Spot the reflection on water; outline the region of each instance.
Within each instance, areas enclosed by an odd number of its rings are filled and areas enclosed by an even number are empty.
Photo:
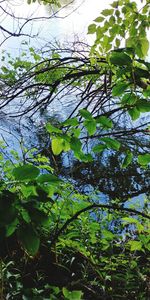
[[[78,161],[74,161],[71,169],[69,168],[63,169],[64,173],[69,177],[70,176],[78,182],[78,186],[82,187],[82,190],[85,191],[89,185],[99,190],[104,194],[108,195],[110,199],[118,198],[122,202],[123,202],[130,198],[143,194],[149,194],[150,178],[150,174],[149,170],[140,168],[135,160],[128,168],[123,169],[121,166],[122,157],[118,153],[114,153],[109,151],[97,157],[97,159],[90,163],[82,163]]]
[[[76,181],[81,186],[84,191],[88,191],[93,187],[99,189],[104,194],[108,195],[111,199],[118,198],[124,201],[131,197],[145,193],[148,193],[149,185],[149,178],[148,170],[141,170],[135,161],[126,169],[121,169],[120,164],[120,157],[112,153],[109,155],[104,155],[97,158],[94,162],[86,164],[75,161],[71,163],[71,169],[63,165],[62,175],[68,176]],[[112,0],[99,1],[97,0],[76,0],[72,1],[68,0],[62,0],[61,3],[65,6],[64,10],[60,10],[56,19],[49,19],[43,22],[42,20],[35,23],[30,23],[23,29],[32,35],[39,33],[38,37],[32,40],[27,38],[32,46],[39,47],[57,38],[60,41],[69,40],[73,40],[74,36],[78,35],[80,39],[86,38],[90,43],[92,38],[86,36],[88,24],[99,14],[101,10],[107,7]],[[38,3],[29,6],[25,2],[19,1],[13,8],[17,16],[22,17],[24,16],[37,17],[43,16],[48,17],[55,11],[54,7],[50,9],[48,6],[39,5]],[[51,114],[55,115],[63,111],[64,113],[63,118],[66,118],[73,101],[73,96],[68,95],[69,101],[63,102],[59,100],[58,106],[53,103],[50,112]],[[3,49],[10,49],[11,53],[17,54],[15,51],[20,51],[19,49],[22,38],[13,39],[13,38],[4,43]],[[32,140],[26,139],[30,145],[34,136],[37,143],[39,142],[37,137],[36,126],[35,127],[35,132],[32,131],[32,136],[28,133],[34,128],[33,123],[23,134]],[[7,16],[7,18],[3,19],[3,26],[7,26],[8,29],[12,30],[17,24],[12,19]],[[4,124],[11,132],[14,125],[13,121],[6,124],[6,119],[1,125],[4,130]],[[58,164],[62,165],[62,160],[58,158]],[[1,40],[3,37],[1,34]]]
[[[2,8],[7,8],[8,13],[12,12],[17,18],[39,18],[44,17],[48,20],[36,20],[33,22],[28,22],[24,28],[22,33],[28,34],[35,37],[34,39],[25,36],[18,38],[13,37],[5,41],[5,43],[1,45],[1,50],[4,49],[10,50],[12,55],[19,55],[21,46],[21,41],[24,40],[28,41],[33,47],[39,48],[47,42],[53,41],[56,39],[60,41],[69,40],[73,40],[75,35],[77,35],[82,39],[87,39],[89,43],[94,39],[87,35],[87,28],[94,18],[96,18],[100,11],[108,6],[112,1],[108,0],[101,2],[97,0],[76,0],[72,1],[68,0],[62,0],[61,3],[64,7],[63,9],[59,9],[56,18],[48,19],[51,15],[55,14],[56,10],[52,7],[47,6],[38,4],[38,2],[28,5],[26,0],[23,1],[20,0],[8,2],[5,1],[1,4]],[[17,32],[17,31],[24,21],[16,19],[16,20],[8,15],[7,16],[3,14],[0,6],[0,17],[1,25],[8,29],[8,30]],[[1,31],[0,38],[0,43],[2,43],[4,39],[3,33]]]

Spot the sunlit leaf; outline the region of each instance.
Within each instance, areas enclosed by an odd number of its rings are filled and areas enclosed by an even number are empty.
[[[63,145],[64,140],[60,138],[54,138],[53,140],[52,138],[52,143],[51,144],[52,150],[54,154],[55,155],[59,155],[64,149],[64,143]]]
[[[93,24],[90,24],[88,27],[88,34],[92,34],[96,32],[96,26],[93,22]]]
[[[144,165],[145,166],[149,164],[150,162],[150,154],[149,153],[145,153],[147,154],[138,155],[138,162],[140,165]]]
[[[102,15],[107,16],[112,15],[114,11],[113,9],[104,9],[101,13]]]
[[[131,248],[130,247],[131,251],[140,251],[142,249],[142,245],[141,241],[129,241],[128,244],[129,244]]]
[[[84,123],[83,123],[87,130],[89,134],[89,135],[93,135],[95,133],[96,129],[96,123],[95,119],[90,119],[92,120],[85,120]]]

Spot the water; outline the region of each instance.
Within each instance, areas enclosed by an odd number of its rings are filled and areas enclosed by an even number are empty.
[[[108,4],[112,2],[111,0],[107,0],[100,2],[97,0],[83,0],[65,1],[61,0],[61,4],[65,7],[62,9],[58,9],[58,13],[55,15],[57,9],[46,6],[37,4],[28,5],[25,0],[13,0],[8,2],[6,1],[0,5],[10,13],[14,13],[17,18],[34,18],[34,22],[28,22],[24,27],[22,32],[25,34],[29,34],[35,38],[33,39],[29,37],[23,36],[19,38],[12,37],[7,40],[3,43],[4,39],[3,33],[1,31],[0,40],[1,44],[1,49],[9,49],[13,55],[20,52],[21,45],[21,41],[24,40],[30,41],[30,44],[38,48],[48,42],[56,40],[63,41],[70,40],[74,40],[74,37],[77,36],[81,39],[85,39],[89,42],[92,42],[92,38],[86,36],[87,32],[87,28],[94,18],[96,18],[100,11],[108,6]],[[18,21],[18,19],[14,20],[14,18],[9,16],[5,16],[4,12],[2,15],[2,9],[0,9],[1,21],[2,26],[8,30],[12,32],[18,32],[25,20]],[[42,20],[42,17],[45,17],[45,20]],[[6,33],[6,39],[8,36]]]
[[[32,23],[28,22],[23,29],[24,34],[30,34],[30,36],[12,37],[6,38],[10,35],[5,34],[5,43],[2,31],[0,36],[1,46],[1,50],[5,50],[10,51],[12,56],[16,56],[26,49],[27,52],[29,47],[22,44],[22,40],[29,42],[30,45],[38,49],[43,47],[46,43],[65,42],[66,45],[75,40],[80,40],[92,44],[94,37],[87,36],[87,27],[99,14],[101,10],[107,7],[112,0],[103,1],[95,0],[74,0],[62,10],[57,13],[57,18],[48,18],[55,15],[55,8],[51,9],[46,6],[37,4],[27,5],[25,1],[14,1],[4,2],[5,8],[10,14],[14,11],[16,16],[21,18],[39,18]],[[119,197],[125,200],[129,197],[135,196],[139,194],[148,193],[149,183],[147,171],[141,171],[135,162],[125,171],[120,170],[120,162],[112,154],[110,163],[109,159],[105,162],[105,157],[98,157],[95,162],[87,165],[74,161],[69,162],[69,164],[64,163],[61,171],[63,175],[73,178],[83,188],[85,192],[90,192],[93,187],[97,187],[102,192],[101,196],[105,199]],[[20,134],[24,136],[27,144],[31,144],[34,136],[34,146],[39,144],[42,135],[37,136],[38,131],[45,121],[51,116],[61,119],[65,119],[69,115],[70,111],[74,106],[73,102],[77,100],[74,95],[69,95],[62,99],[58,99],[52,103],[49,109],[32,125],[26,117],[23,122],[23,128],[17,127],[18,123],[12,119],[6,118],[5,114],[1,111],[1,122],[0,126],[3,137],[7,140],[10,147],[19,150]],[[10,31],[17,32],[25,20],[18,21],[18,19],[14,20],[11,16],[4,17],[1,13],[1,24]],[[46,20],[38,19],[44,16]],[[68,165],[72,169],[68,171]],[[67,1],[62,1],[64,5]],[[24,128],[26,123],[28,127]],[[62,165],[62,159],[59,164]],[[106,193],[108,196],[105,198]]]

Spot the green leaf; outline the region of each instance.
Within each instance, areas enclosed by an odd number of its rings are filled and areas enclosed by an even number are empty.
[[[93,22],[93,24],[90,24],[88,27],[88,34],[92,34],[96,32],[96,26]]]
[[[135,94],[131,93],[128,93],[124,95],[121,100],[122,104],[127,105],[132,105],[136,103],[138,98]]]
[[[30,196],[37,196],[36,187],[32,185],[27,186],[23,185],[25,186],[21,186],[21,190],[24,196],[24,197],[28,198]]]
[[[70,146],[73,151],[76,152],[80,152],[82,144],[80,140],[78,138],[74,137],[72,137],[70,142]]]
[[[104,17],[98,16],[100,17],[98,17],[93,21],[95,22],[100,23],[104,21]]]
[[[115,9],[106,9],[104,10],[100,13],[104,16],[111,16],[113,14],[114,10]]]
[[[135,107],[133,108],[128,110],[129,115],[130,115],[132,120],[134,121],[138,119],[140,115],[140,111]]]
[[[126,89],[128,88],[129,84],[129,83],[120,82],[116,84],[116,85],[112,90],[112,96],[121,96]]]
[[[82,110],[79,110],[80,115],[84,118],[89,120],[93,119],[92,115],[89,111],[85,109],[80,109]]]
[[[149,42],[147,38],[145,37],[146,38],[142,38],[141,41],[141,48],[143,55],[144,58],[148,53],[149,47]]]
[[[105,229],[102,230],[102,235],[103,235],[105,239],[106,237],[106,240],[113,240],[114,236],[114,234],[112,232]]]
[[[95,119],[90,119],[92,120],[85,120],[84,123],[83,123],[87,130],[89,134],[89,135],[93,135],[95,133],[96,129],[96,123]]]
[[[72,134],[73,132],[74,137],[79,138],[79,137],[81,133],[81,129],[79,128],[72,128],[71,131]]]
[[[15,231],[17,227],[18,223],[19,225],[19,220],[16,218],[13,222],[6,226],[6,237],[8,237],[12,235]]]
[[[122,168],[126,168],[132,161],[133,155],[129,150],[128,152],[124,159],[122,164]]]
[[[56,127],[55,127],[49,123],[47,123],[46,126],[46,130],[50,133],[62,133],[62,131]]]
[[[104,142],[105,142],[105,143],[108,149],[109,148],[116,150],[119,150],[121,145],[120,142],[114,139],[108,137],[104,137],[104,138],[99,139]]]
[[[56,183],[57,184],[62,182],[59,178],[54,175],[50,174],[44,174],[40,175],[37,179],[37,182],[41,184],[44,183],[51,182],[49,183],[55,184]]]
[[[18,235],[19,239],[21,242],[23,246],[28,253],[29,255],[34,256],[38,251],[40,243],[40,240],[35,231],[32,227],[33,226],[29,225],[23,228],[22,226],[18,231]]]
[[[70,118],[72,119],[68,119],[62,123],[64,126],[68,126],[69,125],[73,126],[77,126],[79,123],[77,119],[78,118]]]
[[[111,3],[111,7],[116,8],[118,7],[119,3],[119,1],[113,1],[115,2]]]
[[[132,61],[131,57],[125,53],[121,52],[112,52],[111,56],[110,57],[110,62],[115,65],[121,66],[126,65],[131,65]]]
[[[20,215],[21,215],[23,220],[27,223],[29,224],[31,221],[31,219],[27,210],[23,208],[20,210]]]
[[[82,295],[83,295],[82,291],[76,291],[78,290],[74,291],[71,291],[67,290],[65,287],[62,289],[64,297],[68,300],[81,300]]]
[[[64,149],[64,140],[60,138],[56,138],[52,139],[51,145],[53,153],[55,154],[53,155],[59,155]]]
[[[94,146],[92,150],[94,151],[92,152],[98,153],[104,151],[107,147],[107,146],[103,144],[99,144],[99,145]]]
[[[148,86],[146,90],[143,91],[143,95],[146,97],[150,97],[150,86]]]
[[[17,166],[14,170],[13,168],[13,172],[12,172],[16,180],[32,180],[36,178],[38,177],[36,176],[38,176],[40,172],[38,168],[32,165],[28,164],[18,167]]]
[[[145,166],[149,164],[150,162],[150,154],[148,153],[146,154],[138,155],[138,163],[141,165]]]
[[[144,113],[145,112],[150,112],[150,102],[149,102],[144,99],[140,100],[138,100],[136,104],[136,107],[139,111]]]
[[[131,251],[138,251],[136,250],[140,251],[142,249],[142,245],[141,241],[129,241],[128,243],[131,247]]]
[[[89,154],[86,154],[80,151],[81,152],[75,152],[75,157],[84,162],[92,162],[93,160],[93,159],[92,155],[88,153]]]
[[[113,124],[111,120],[105,116],[101,116],[101,117],[96,118],[96,122],[97,124],[101,124],[104,129],[107,129],[112,128]]]

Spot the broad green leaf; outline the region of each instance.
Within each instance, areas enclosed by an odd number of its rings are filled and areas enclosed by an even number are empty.
[[[21,190],[24,196],[24,197],[28,198],[30,196],[37,196],[36,187],[32,185],[27,186],[23,185],[22,187],[21,185]]]
[[[23,208],[20,210],[20,215],[21,215],[23,220],[28,224],[31,222],[31,219],[27,210]]]
[[[121,145],[120,142],[114,139],[108,137],[104,137],[104,138],[99,139],[104,142],[105,142],[105,143],[108,149],[109,148],[116,150],[119,150]]]
[[[62,131],[56,127],[52,125],[49,123],[47,123],[46,126],[47,131],[50,133],[62,133]]]
[[[55,154],[53,155],[59,155],[64,149],[64,140],[60,138],[56,138],[52,139],[51,145],[53,153]]]
[[[38,168],[30,164],[25,164],[25,165],[18,167],[14,168],[12,173],[13,173],[14,176],[16,180],[21,180],[19,181],[26,180],[34,180],[38,176],[40,172]]]
[[[75,152],[80,152],[82,145],[81,141],[77,138],[76,137],[72,137],[70,143],[70,145],[71,149]]]
[[[111,3],[111,7],[116,8],[118,7],[119,3],[118,1],[113,1],[115,2]]]
[[[92,150],[94,151],[92,152],[98,153],[104,151],[107,147],[107,146],[103,144],[99,144],[99,145],[94,146]]]
[[[114,236],[114,234],[112,232],[105,229],[102,230],[102,235],[103,235],[105,239],[106,237],[106,240],[113,240]]]
[[[129,244],[131,248],[130,247],[131,251],[140,251],[142,249],[142,245],[141,241],[129,241],[128,244]]]
[[[118,82],[114,88],[113,86],[112,92],[112,96],[120,96],[124,93],[125,89],[126,91],[129,85],[128,83],[120,82],[119,83]]]
[[[29,225],[25,227],[21,227],[18,231],[18,235],[19,239],[21,242],[23,246],[28,253],[29,255],[33,256],[38,252],[40,243],[40,240],[35,231],[32,227],[33,226]]]
[[[148,153],[146,154],[138,155],[138,163],[141,165],[145,166],[149,164],[150,162],[150,154]]]
[[[79,123],[77,119],[78,118],[70,118],[72,119],[68,119],[62,123],[64,124],[62,125],[66,126],[70,125],[73,126],[77,126]]]
[[[16,218],[13,222],[6,226],[6,237],[8,237],[12,235],[15,231],[17,227],[18,223],[19,225],[19,220]]]
[[[125,157],[122,164],[122,168],[126,168],[132,161],[133,155],[129,150]]]
[[[143,91],[143,95],[146,97],[150,97],[150,86],[148,86],[146,90]]]
[[[93,158],[91,154],[90,153],[86,154],[85,154],[82,152],[81,152],[77,155],[75,155],[77,158],[84,162],[92,162],[93,160]]]
[[[132,60],[129,55],[125,54],[127,53],[119,52],[112,52],[111,56],[110,57],[110,62],[114,65],[122,66],[125,65],[131,65],[132,61]]]
[[[104,17],[98,16],[100,17],[98,17],[94,20],[95,21],[93,22],[100,23],[104,21]]]
[[[147,37],[143,38],[141,40],[141,48],[143,55],[144,58],[148,53],[149,47],[149,42],[147,38]]]
[[[144,113],[145,112],[150,112],[150,102],[149,102],[144,99],[140,100],[138,100],[136,106],[136,107],[139,111]]]
[[[135,107],[133,108],[128,110],[129,115],[130,115],[132,120],[134,121],[138,119],[140,115],[140,111]]]
[[[121,100],[122,104],[128,105],[132,105],[136,103],[138,98],[137,95],[136,95],[132,93],[128,93],[124,95]]]
[[[89,134],[89,135],[93,135],[95,133],[96,129],[96,123],[95,119],[90,119],[92,120],[85,120],[84,123],[83,123],[87,130]]]
[[[81,129],[79,128],[71,128],[71,133],[73,133],[73,135],[76,139],[77,138],[79,137],[81,133]]]
[[[62,290],[63,292],[64,297],[68,300],[81,300],[82,295],[83,295],[82,291],[76,291],[78,290],[74,291],[70,291],[64,287]]]
[[[48,182],[53,184],[57,184],[61,182],[62,182],[59,178],[54,175],[50,174],[44,174],[40,175],[37,179],[37,182],[42,184],[43,183],[47,183]]]
[[[97,124],[101,124],[104,129],[107,129],[112,128],[113,124],[111,120],[108,118],[104,116],[103,116],[96,118],[96,122]]]
[[[96,26],[93,22],[93,24],[90,24],[88,27],[88,34],[92,34],[96,32]]]
[[[110,15],[111,17],[112,13],[113,15],[114,9],[105,9],[100,13],[104,16],[109,16]]]
[[[84,118],[89,120],[93,119],[92,115],[89,111],[85,109],[80,109],[82,110],[79,110],[80,115]]]

